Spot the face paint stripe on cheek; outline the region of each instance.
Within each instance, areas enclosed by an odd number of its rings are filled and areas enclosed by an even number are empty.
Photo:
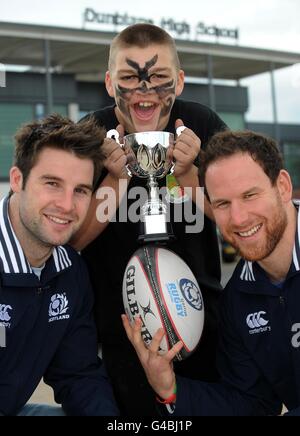
[[[132,122],[132,118],[129,109],[128,105],[131,97],[134,94],[135,90],[130,90],[126,88],[124,88],[119,85],[118,84],[115,88],[116,100],[116,104],[122,114],[126,117]]]
[[[160,98],[168,97],[166,96],[173,94],[175,95],[175,82],[176,81],[172,80],[168,82],[159,86],[151,88],[159,95]]]
[[[153,87],[148,88],[146,82],[145,84],[145,80],[142,84],[142,86],[131,89],[120,86],[122,85],[117,85],[115,88],[115,92],[117,97],[122,97],[126,99],[128,99],[136,92],[140,92],[144,93],[149,92],[153,92],[157,93],[160,98],[164,98],[169,95],[172,94],[176,95],[175,94],[175,82],[176,81],[172,80],[168,82],[159,86]]]
[[[120,86],[122,85],[118,85],[115,87],[115,91],[116,97],[123,97],[121,98],[129,99],[131,96],[138,88],[130,89]],[[128,94],[127,96],[125,95]]]
[[[161,111],[161,116],[165,116],[171,111],[175,98],[169,97],[164,105],[164,106]]]

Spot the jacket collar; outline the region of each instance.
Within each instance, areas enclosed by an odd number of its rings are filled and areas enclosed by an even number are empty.
[[[296,231],[295,243],[293,251],[293,263],[295,270],[296,271],[300,271],[300,201],[294,201],[294,203],[296,207],[298,210],[298,219]]]
[[[252,262],[244,260],[244,262],[240,276],[241,281],[254,282],[262,279],[265,275],[262,270],[256,262]],[[293,251],[293,261],[291,267],[290,272],[296,272],[300,271],[300,201],[294,199],[293,203],[298,211],[296,231],[295,237],[295,241]]]
[[[8,212],[9,198],[5,197],[0,203],[0,263],[1,261],[0,269],[6,274],[34,274],[26,258],[22,248],[18,240],[11,224]],[[54,247],[53,253],[50,259],[48,259],[47,263],[52,260],[54,264],[54,270],[58,273],[71,266],[72,264],[66,248],[62,246]]]

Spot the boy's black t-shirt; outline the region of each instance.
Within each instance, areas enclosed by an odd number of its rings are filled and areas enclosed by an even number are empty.
[[[139,385],[138,372],[143,380],[143,373],[134,351],[127,338],[121,322],[120,316],[124,311],[122,299],[122,284],[124,271],[131,256],[140,246],[138,239],[140,227],[139,223],[123,222],[111,222],[102,234],[93,241],[82,253],[88,265],[95,294],[95,309],[99,340],[102,344],[104,360],[113,383],[119,404],[126,414],[152,414],[144,402],[143,408],[138,400],[129,405],[126,396],[133,397],[129,393],[135,384],[137,391],[136,395],[140,395],[138,387],[148,390],[146,379]],[[176,364],[176,372],[184,376],[210,381],[216,381],[215,359],[217,320],[217,308],[220,291],[220,264],[219,251],[215,224],[205,216],[203,232],[197,233],[186,233],[186,222],[171,222],[176,239],[168,243],[167,247],[178,254],[190,267],[198,281],[204,299],[205,315],[204,329],[200,344],[194,354],[186,360]],[[170,119],[165,131],[175,133],[175,121],[180,117],[186,127],[190,128],[201,140],[201,148],[205,149],[208,140],[216,131],[224,130],[226,126],[216,113],[205,106],[197,103],[176,100],[172,109]],[[108,130],[115,128],[119,123],[115,115],[114,105],[97,111],[92,114],[100,124]],[[133,176],[128,189],[135,186],[145,186],[147,181]],[[170,203],[171,217],[174,212],[172,209],[183,206]],[[165,186],[166,182],[164,178],[158,182],[160,186]],[[128,209],[135,200],[127,199]],[[99,182],[103,180],[108,172],[104,171]]]

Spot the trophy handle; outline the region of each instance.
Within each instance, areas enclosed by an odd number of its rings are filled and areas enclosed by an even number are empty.
[[[176,133],[177,137],[186,129],[186,126],[180,126],[176,129]]]
[[[119,132],[115,129],[111,129],[107,132],[106,137],[109,138],[114,139],[120,146],[124,151],[124,144],[120,143],[120,139],[119,141],[120,136]],[[129,165],[126,164],[125,166],[128,174],[131,178],[132,176],[132,174],[129,168]]]
[[[176,129],[176,133],[177,137],[181,135],[180,134],[186,129],[186,126],[180,126]],[[173,174],[174,172],[176,163],[173,161],[172,160],[172,165],[170,169],[170,174]]]
[[[113,139],[122,147],[123,144],[120,143],[119,138],[120,137],[119,133],[116,129],[112,129],[107,132],[106,137],[109,138]]]

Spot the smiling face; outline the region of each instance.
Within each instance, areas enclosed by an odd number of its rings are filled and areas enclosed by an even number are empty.
[[[71,237],[78,229],[86,216],[91,197],[94,168],[92,160],[88,159],[81,159],[69,152],[47,147],[41,151],[34,166],[31,170],[23,190],[23,183],[22,174],[17,167],[13,167],[10,174],[12,190],[15,194],[12,199],[13,204],[17,203],[18,211],[13,215],[17,217],[13,222],[18,239],[26,245],[30,242],[31,250],[34,246],[38,250],[44,247],[48,247],[62,245],[68,242]]]
[[[112,64],[111,71],[106,73],[106,87],[109,95],[115,99],[116,105],[116,115],[120,123],[124,126],[127,133],[162,130],[166,127],[175,98],[180,95],[183,89],[184,75],[182,70],[177,71],[171,50],[168,46],[158,45],[151,45],[145,48],[133,47],[120,49],[116,53],[114,61]]]
[[[206,174],[205,181],[216,221],[224,238],[237,248],[243,258],[252,261],[257,261],[265,259],[272,254],[282,239],[287,226],[286,202],[290,201],[291,183],[288,174],[282,169],[274,186],[259,164],[254,161],[248,153],[239,153],[232,156],[218,160],[209,165]]]

